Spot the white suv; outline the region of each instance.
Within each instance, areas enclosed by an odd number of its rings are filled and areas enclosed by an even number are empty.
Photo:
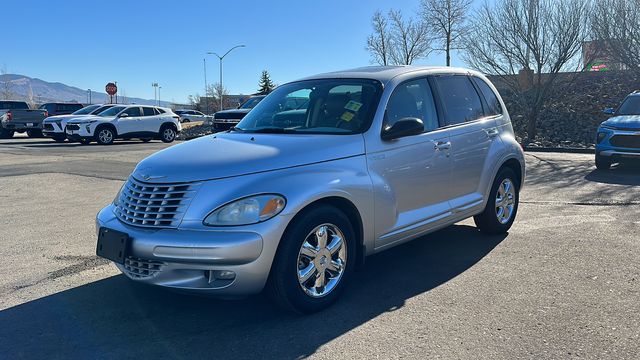
[[[128,105],[117,105],[97,115],[69,121],[66,127],[67,138],[71,141],[79,141],[85,145],[93,141],[106,145],[111,144],[117,138],[129,139],[134,138],[139,138],[146,142],[156,138],[167,143],[174,141],[181,128],[178,115],[174,114],[170,109],[150,106]]]

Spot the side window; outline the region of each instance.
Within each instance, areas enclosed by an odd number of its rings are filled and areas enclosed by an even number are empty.
[[[433,77],[438,87],[444,109],[446,122],[449,125],[453,125],[476,120],[485,116],[480,98],[470,79],[466,76],[462,75],[446,75]]]
[[[473,80],[480,90],[487,104],[487,109],[485,109],[485,116],[491,116],[500,115],[503,113],[502,108],[498,99],[495,93],[485,81],[479,78],[474,77]]]
[[[155,115],[154,108],[146,107],[144,107],[143,110],[143,116],[153,116]]]
[[[158,114],[162,114],[165,113],[165,110],[158,108],[154,108],[155,110]]]
[[[424,122],[425,132],[436,130],[439,127],[437,113],[431,89],[426,79],[420,79],[403,83],[396,87],[387,104],[385,122],[387,126],[393,125],[398,120],[409,117],[419,118]]]
[[[127,113],[129,117],[138,117],[142,116],[141,112],[139,107],[129,107],[131,108],[127,108],[125,112]]]

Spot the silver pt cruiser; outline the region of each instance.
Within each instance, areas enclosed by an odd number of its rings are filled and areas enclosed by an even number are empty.
[[[523,151],[515,139],[509,116],[497,91],[482,74],[464,69],[401,66],[397,67],[370,67],[319,75],[280,86],[255,107],[234,129],[173,146],[141,160],[112,203],[97,214],[98,255],[114,261],[125,275],[138,282],[221,296],[246,295],[266,290],[283,306],[305,314],[325,308],[337,299],[357,266],[363,263],[365,257],[471,217],[482,232],[492,234],[507,232],[516,216],[525,170]]]

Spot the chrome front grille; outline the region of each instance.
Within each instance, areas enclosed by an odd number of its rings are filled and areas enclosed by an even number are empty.
[[[161,262],[147,260],[131,257],[126,258],[124,263],[124,267],[128,276],[135,279],[139,279],[150,278],[155,276],[162,271],[162,268],[165,264]]]
[[[124,186],[115,207],[115,214],[122,221],[130,225],[145,227],[164,228],[174,228],[178,226],[182,219],[190,202],[201,183],[184,183],[158,184],[142,182],[135,179],[131,176]]]

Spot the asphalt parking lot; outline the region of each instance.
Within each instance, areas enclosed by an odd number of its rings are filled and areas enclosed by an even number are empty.
[[[640,343],[640,166],[620,166],[608,172],[595,171],[592,154],[527,153],[528,176],[518,216],[508,236],[494,237],[481,236],[469,220],[372,257],[358,273],[342,300],[329,310],[310,316],[298,316],[277,310],[261,295],[234,301],[196,297],[131,283],[109,263],[95,257],[94,215],[111,200],[138,160],[169,145],[156,141],[146,144],[138,141],[120,142],[112,146],[58,144],[46,139],[0,139],[0,358],[266,358],[293,359],[308,356],[316,358],[638,358]]]

